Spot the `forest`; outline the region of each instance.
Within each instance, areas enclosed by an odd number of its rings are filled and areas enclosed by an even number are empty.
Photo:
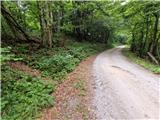
[[[65,80],[70,73],[75,70],[79,64],[90,56],[96,55],[108,49],[116,47],[120,45],[125,45],[126,47],[122,51],[124,55],[131,59],[135,59],[134,61],[155,73],[160,74],[160,1],[153,0],[147,1],[117,0],[109,1],[111,0],[102,1],[104,0],[90,1],[75,1],[69,0],[63,1],[23,1],[19,0],[15,1],[1,1],[1,56],[0,54],[1,62],[1,115],[3,120],[29,120],[41,118],[41,114],[44,109],[54,106],[57,101],[54,95],[53,95],[57,87],[65,82]],[[79,83],[76,88],[81,90],[83,95],[84,90],[82,88],[83,83]],[[82,115],[84,120],[86,120],[84,115]]]

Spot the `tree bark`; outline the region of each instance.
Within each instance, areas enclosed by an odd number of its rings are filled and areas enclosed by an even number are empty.
[[[150,46],[150,51],[149,49],[150,53],[153,53],[151,54],[156,55],[156,51],[155,53],[156,49],[155,51],[156,45],[156,41],[158,30],[159,19],[159,15],[158,14],[154,14],[155,18],[155,20],[154,29],[152,42]]]
[[[38,43],[40,42],[33,39],[32,40],[29,36],[17,22],[14,17],[10,14],[4,6],[2,2],[1,4],[1,12],[4,18],[7,22],[7,23],[11,29],[15,36],[16,37],[19,39],[23,39],[21,37],[22,35],[24,39],[25,38],[26,41],[31,42]]]
[[[158,59],[157,61],[156,58],[149,52],[147,52],[150,58],[158,65],[159,65]]]
[[[41,41],[42,46],[46,47],[50,47],[50,49],[53,45],[52,44],[52,38],[53,34],[52,31],[53,21],[53,17],[51,7],[51,3],[50,5],[49,1],[45,1],[37,3],[37,6],[40,12],[39,15],[40,24],[41,28],[41,33],[42,43]]]
[[[2,3],[1,5],[1,12],[4,18],[8,21],[9,25],[12,29],[12,30],[15,29],[19,31],[24,37],[26,40],[30,41],[29,37],[25,32],[24,30],[23,32],[23,29],[21,27],[16,21],[13,17],[6,9]],[[15,32],[15,31],[14,30],[14,32]]]

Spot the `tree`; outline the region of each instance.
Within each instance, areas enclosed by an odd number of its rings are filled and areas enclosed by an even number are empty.
[[[52,36],[53,30],[52,32],[53,26],[53,22],[52,7],[51,9],[52,5],[49,1],[42,2],[41,0],[41,2],[37,2],[37,5],[40,12],[39,14],[40,14],[39,16],[41,29],[42,43],[42,45],[46,47],[50,47],[50,48],[53,46],[52,43],[53,34]]]

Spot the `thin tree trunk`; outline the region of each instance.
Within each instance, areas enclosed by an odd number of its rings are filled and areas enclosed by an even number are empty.
[[[149,26],[149,20],[147,15],[146,22],[146,31],[143,47],[142,45],[142,49],[146,52],[148,52],[146,50],[146,46],[148,38]]]
[[[39,19],[41,30],[41,37],[42,41],[41,43],[42,47],[44,45],[43,38],[44,34],[43,21],[43,9],[42,11],[43,7],[42,9],[39,1],[37,1],[37,7],[39,11]]]
[[[159,15],[157,14],[155,14],[155,22],[154,27],[153,38],[150,48],[150,54],[151,52],[154,56],[155,54],[154,51],[155,53],[154,47],[156,47],[156,39],[158,31]]]
[[[47,8],[48,12],[47,10],[48,14],[48,17],[49,19],[47,27],[48,25],[48,44],[51,49],[52,45],[52,27],[53,23],[52,20],[53,22],[53,17],[51,7],[50,1],[47,2],[47,6],[48,10]]]
[[[140,49],[139,54],[141,58],[143,54],[143,50],[144,38],[144,33],[142,29],[141,34],[141,38],[140,38],[142,42],[140,44]]]
[[[52,33],[53,17],[51,8],[51,4],[50,1],[44,1],[42,2],[37,3],[37,7],[38,7],[40,12],[39,15],[40,13],[39,17],[41,28],[42,46],[43,45],[45,47],[50,47],[50,49],[53,45],[52,44],[52,39],[53,33]]]

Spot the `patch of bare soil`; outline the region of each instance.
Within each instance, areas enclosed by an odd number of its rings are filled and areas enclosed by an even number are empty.
[[[12,68],[17,70],[22,71],[27,74],[32,75],[30,76],[35,76],[36,77],[41,76],[41,72],[35,69],[33,69],[27,65],[26,65],[22,62],[8,62],[8,63],[11,67]]]
[[[47,83],[53,84],[54,85],[58,83],[54,82],[53,82],[52,78],[48,77],[45,76],[45,78],[42,74],[41,71],[40,71],[36,69],[34,69],[22,62],[16,62],[10,61],[12,62],[8,62],[8,65],[12,68],[16,70],[21,71],[25,73],[34,77],[38,77],[45,81]]]
[[[80,63],[78,67],[71,73],[69,74],[67,78],[63,83],[58,86],[53,94],[55,97],[56,101],[54,107],[45,109],[43,112],[42,117],[40,120],[88,120],[95,119],[95,115],[92,113],[91,108],[90,102],[91,96],[91,88],[90,90],[91,81],[92,75],[91,77],[92,64],[96,57],[97,56],[92,56],[88,58]]]

